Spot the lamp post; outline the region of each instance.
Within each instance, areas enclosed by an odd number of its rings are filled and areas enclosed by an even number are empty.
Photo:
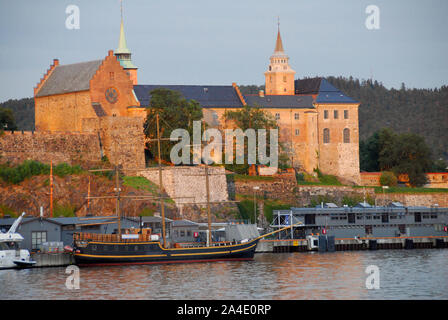
[[[253,187],[254,193],[254,222],[257,226],[257,221],[256,206],[256,190],[258,190],[261,188],[257,186],[255,186]]]

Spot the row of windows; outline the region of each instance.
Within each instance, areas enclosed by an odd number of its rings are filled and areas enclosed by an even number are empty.
[[[349,115],[348,110],[344,110],[343,115],[345,120],[349,118]],[[338,119],[339,117],[339,110],[334,110],[334,119]],[[328,110],[324,110],[324,119],[328,119],[329,117],[329,112]],[[294,113],[294,120],[299,120],[300,118],[300,117],[299,113]],[[275,115],[275,119],[278,120],[280,119],[280,113],[276,113]]]
[[[328,128],[324,128],[323,131],[323,143],[330,143],[330,129]],[[343,131],[343,143],[350,143],[350,129],[346,128]]]
[[[333,118],[335,119],[339,119],[339,110],[333,110]],[[344,119],[348,119],[349,118],[349,114],[348,110],[343,110],[343,115]],[[329,110],[324,110],[324,119],[329,119]]]

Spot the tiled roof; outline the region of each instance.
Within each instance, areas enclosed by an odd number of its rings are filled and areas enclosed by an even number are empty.
[[[218,108],[233,107],[238,108],[243,106],[235,90],[232,86],[218,86],[214,85],[210,86],[204,85],[134,85],[134,91],[137,97],[140,102],[141,106],[148,106],[150,101],[150,92],[155,89],[160,88],[164,88],[180,92],[185,99],[197,101],[203,108]]]
[[[98,69],[102,62],[102,59],[93,61],[64,65],[57,65],[36,95],[36,97],[48,96],[50,95],[89,90],[90,86],[90,80]]]

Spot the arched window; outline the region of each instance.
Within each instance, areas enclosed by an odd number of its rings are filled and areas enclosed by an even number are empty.
[[[343,131],[343,142],[346,143],[350,143],[350,129],[346,128]]]
[[[327,128],[326,127],[323,131],[323,143],[330,143],[330,130]]]

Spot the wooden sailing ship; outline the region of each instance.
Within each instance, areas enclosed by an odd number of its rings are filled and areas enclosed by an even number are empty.
[[[162,193],[163,185],[160,151],[161,139],[159,129],[159,119],[157,115],[157,139],[158,147],[159,195],[162,223],[162,240],[152,234],[150,229],[140,229],[137,233],[123,234],[121,228],[120,198],[130,198],[120,195],[119,177],[119,169],[115,166],[116,190],[116,195],[108,197],[89,197],[89,199],[100,198],[116,198],[116,212],[118,224],[118,234],[96,234],[78,233],[74,234],[74,244],[73,253],[76,264],[82,266],[129,265],[140,264],[179,263],[214,261],[243,260],[252,260],[259,240],[267,235],[262,236],[252,239],[248,239],[235,243],[213,243],[211,235],[211,223],[208,164],[204,165],[206,182],[208,225],[208,236],[207,243],[201,246],[179,247],[167,247],[165,220],[165,213]],[[290,227],[275,231],[279,232]]]

